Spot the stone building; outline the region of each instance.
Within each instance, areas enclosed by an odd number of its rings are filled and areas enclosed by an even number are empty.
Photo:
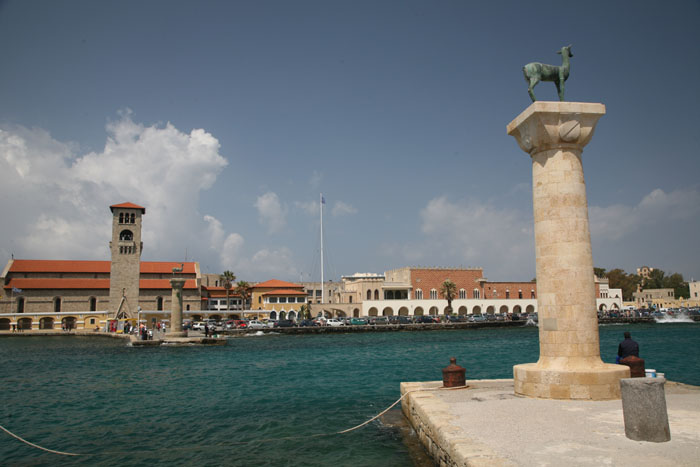
[[[169,280],[173,275],[173,268],[183,269],[176,274],[187,279],[183,291],[183,308],[188,311],[200,310],[202,301],[201,276],[198,262],[156,262],[140,260],[143,244],[141,240],[142,218],[146,211],[143,207],[130,203],[109,206],[112,213],[112,237],[109,243],[111,261],[49,260],[33,260],[13,259],[9,260],[0,277],[3,285],[3,293],[0,302],[0,330],[8,330],[13,325],[26,329],[52,329],[65,326],[72,328],[103,328],[109,319],[135,319],[139,316],[149,322],[168,318],[171,304],[171,288]]]
[[[255,284],[251,287],[251,295],[252,311],[261,318],[280,319],[296,319],[302,306],[307,303],[307,293],[304,289],[303,285],[273,279],[261,283]]]
[[[633,293],[634,302],[637,308],[650,308],[654,307],[659,308],[674,307],[678,304],[675,298],[675,292],[673,288],[649,289],[643,289],[639,286],[637,291]]]

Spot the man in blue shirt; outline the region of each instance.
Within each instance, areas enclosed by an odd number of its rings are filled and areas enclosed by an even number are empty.
[[[623,359],[631,355],[639,357],[639,346],[637,342],[631,339],[631,334],[627,330],[624,334],[624,340],[619,344],[618,351],[618,361]]]

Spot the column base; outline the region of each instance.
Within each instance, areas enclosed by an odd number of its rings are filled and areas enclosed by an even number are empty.
[[[564,368],[543,368],[536,363],[514,365],[514,394],[535,398],[574,400],[613,400],[621,398],[619,379],[629,378],[629,367],[621,365],[607,364],[586,370],[571,370]]]
[[[187,337],[188,335],[187,331],[177,331],[175,332],[168,332],[164,335],[166,339],[170,338],[174,338]]]

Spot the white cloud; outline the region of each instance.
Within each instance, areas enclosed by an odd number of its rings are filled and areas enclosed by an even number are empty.
[[[286,210],[282,205],[276,193],[272,192],[267,192],[257,198],[255,205],[258,211],[259,221],[267,227],[268,233],[275,233],[281,231],[286,225]]]
[[[700,193],[697,189],[677,190],[667,193],[660,189],[654,189],[637,204],[632,206],[617,204],[605,207],[589,206],[589,212],[592,238],[599,240],[618,240],[638,232],[640,229],[648,231],[653,225],[661,227],[672,225],[677,222],[697,218],[700,214]]]
[[[313,216],[318,215],[319,211],[319,203],[316,201],[310,201],[304,202],[296,201],[294,204],[296,208],[301,209],[306,215]]]
[[[333,207],[331,212],[333,216],[337,216],[353,214],[357,214],[357,209],[350,205],[341,201],[336,201]]]
[[[454,202],[444,196],[430,200],[420,212],[421,230],[424,235],[423,239],[404,245],[384,246],[385,250],[395,262],[397,258],[412,265],[482,267],[486,275],[494,280],[530,280],[534,275],[534,241],[531,212],[522,212],[473,200],[465,200]]]
[[[0,214],[3,219],[3,237],[0,244],[0,255],[33,258],[108,259],[108,244],[111,233],[111,216],[108,205],[128,201],[147,207],[143,234],[145,259],[182,259],[188,246],[192,252],[210,226],[197,211],[200,192],[211,187],[219,173],[228,163],[219,153],[219,141],[201,128],[184,134],[169,123],[162,126],[148,126],[133,122],[128,111],[108,125],[104,150],[81,155],[74,144],[59,142],[42,129],[28,129],[20,126],[0,128],[0,189],[8,202],[0,204]]]

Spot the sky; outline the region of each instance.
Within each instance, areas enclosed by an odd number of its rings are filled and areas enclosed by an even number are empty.
[[[521,69],[529,61],[560,65],[559,48],[572,43],[571,73],[566,85],[566,101],[603,102],[607,109],[583,155],[595,266],[632,272],[642,264],[700,279],[700,185],[699,172],[700,122],[700,1],[655,1],[519,2],[347,0],[173,1],[0,1],[0,264],[10,259],[108,259],[112,216],[107,206],[128,201],[145,207],[142,261],[198,261],[204,273],[233,270],[239,280],[319,281],[320,277],[319,198],[323,192],[325,279],[410,266],[482,267],[489,281],[528,281],[535,277],[531,160],[506,133],[506,125],[531,104]],[[534,90],[539,100],[557,100],[554,84],[541,82]]]

